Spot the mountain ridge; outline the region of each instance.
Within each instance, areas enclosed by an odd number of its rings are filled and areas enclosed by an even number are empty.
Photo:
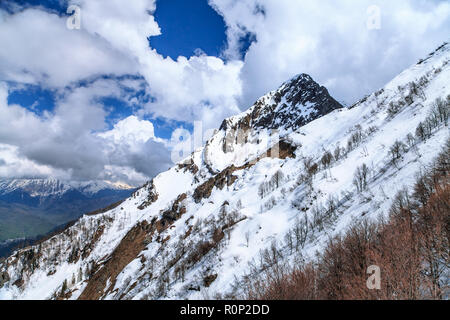
[[[282,128],[287,129],[291,128],[294,130],[317,117],[322,116],[336,109],[344,108],[343,106],[333,98],[329,94],[328,90],[314,81],[311,76],[303,73],[295,76],[288,81],[284,82],[277,90],[272,91],[258,99],[252,107],[240,114],[224,120],[218,130],[226,130],[231,123],[237,118],[241,117],[240,122],[247,121],[246,126],[253,128],[278,129]],[[246,119],[249,113],[250,119]],[[241,124],[238,123],[234,126]]]
[[[45,179],[0,179],[0,195],[2,195],[19,190],[29,193],[33,197],[41,197],[62,195],[68,191],[74,189],[88,196],[99,192],[106,189],[113,190],[130,190],[135,188],[124,184],[117,184],[105,181],[89,181],[77,182],[79,181],[62,180],[51,178],[47,178]]]
[[[20,250],[0,264],[0,299],[46,298],[51,299],[176,299],[232,298],[240,296],[239,281],[252,268],[257,271],[269,267],[274,244],[280,246],[281,257],[274,257],[288,263],[302,263],[293,252],[301,252],[302,259],[308,260],[321,250],[329,237],[346,230],[351,222],[386,214],[396,191],[414,182],[414,174],[433,159],[448,136],[448,110],[450,103],[450,48],[445,44],[427,60],[404,71],[381,89],[349,108],[332,103],[321,110],[317,104],[307,104],[314,99],[296,99],[309,96],[290,88],[284,93],[290,99],[290,107],[303,106],[294,110],[312,110],[311,117],[304,115],[301,122],[284,116],[290,108],[284,108],[263,127],[252,126],[265,116],[260,113],[254,122],[250,121],[251,108],[240,115],[229,118],[204,146],[166,172],[160,174],[117,207],[93,216],[84,216],[70,227],[39,245]],[[283,99],[274,107],[269,94],[262,98],[264,108],[277,112]],[[364,165],[368,168],[363,183],[356,179],[356,174]],[[285,142],[287,153],[275,152],[281,140]],[[295,246],[290,246],[287,235],[296,234]],[[443,110],[446,118],[432,116]],[[266,260],[269,265],[258,266],[258,261]],[[197,189],[201,191],[201,197],[195,197]],[[272,119],[285,120],[278,123]]]

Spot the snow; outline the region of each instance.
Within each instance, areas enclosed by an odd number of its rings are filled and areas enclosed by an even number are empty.
[[[106,181],[64,181],[52,178],[47,179],[16,179],[0,180],[0,194],[7,194],[19,190],[23,190],[30,193],[31,197],[37,197],[60,196],[72,190],[76,190],[88,196],[93,195],[103,190],[126,190],[134,188],[125,184]]]
[[[414,183],[415,174],[431,162],[449,137],[449,127],[442,126],[435,130],[430,138],[407,151],[394,166],[390,160],[389,149],[396,140],[404,141],[408,133],[414,134],[416,126],[427,117],[436,98],[450,95],[449,45],[447,45],[421,64],[413,66],[396,77],[381,90],[349,109],[336,110],[307,124],[294,132],[288,129],[271,136],[268,130],[251,132],[247,143],[233,143],[229,152],[223,152],[223,140],[227,133],[221,129],[210,139],[205,147],[199,149],[190,157],[200,170],[196,174],[176,166],[154,178],[153,183],[159,199],[143,210],[136,209],[148,196],[148,189],[141,189],[118,207],[101,215],[84,217],[69,229],[80,239],[91,239],[99,226],[104,226],[104,232],[88,256],[72,264],[66,263],[72,247],[69,236],[60,234],[46,242],[47,250],[37,270],[25,274],[23,291],[12,284],[17,279],[23,264],[10,257],[8,271],[12,281],[0,289],[0,299],[47,299],[61,287],[63,281],[95,261],[99,263],[108,258],[129,230],[139,222],[145,220],[150,221],[169,208],[179,195],[187,193],[184,203],[187,212],[160,236],[169,239],[164,245],[153,240],[117,277],[114,288],[108,288],[112,281],[108,280],[103,299],[155,299],[201,299],[231,292],[233,282],[246,274],[250,263],[257,261],[261,250],[267,249],[274,243],[283,244],[285,235],[298,220],[307,217],[310,222],[313,218],[312,208],[326,203],[330,195],[339,201],[338,209],[332,220],[322,228],[316,228],[301,251],[305,259],[310,259],[321,249],[329,237],[344,232],[351,223],[365,218],[372,219],[386,214],[397,191]],[[232,173],[237,179],[234,184],[221,190],[214,187],[210,197],[196,204],[192,198],[193,190],[213,176],[211,170],[219,172],[233,165],[238,167],[264,153],[279,138],[286,138],[297,146],[296,158],[279,159],[263,158],[253,166]],[[184,280],[175,276],[175,269],[186,254],[167,270],[168,262],[177,256],[180,244],[184,245],[187,252],[206,239],[210,239],[215,225],[222,225],[234,212],[238,212],[238,222],[226,231],[219,247],[211,251],[185,270]],[[305,171],[303,160],[309,158],[318,163],[326,150],[332,152],[337,146],[346,147],[348,139],[359,130],[364,133],[363,139],[346,157],[319,171],[310,186],[298,179]],[[422,94],[414,98],[414,104],[404,106],[393,117],[386,112],[390,102],[397,102],[404,99],[410,82],[419,80],[425,76],[429,81],[421,88]],[[354,171],[364,163],[371,169],[367,190],[358,194],[353,183]],[[282,171],[284,177],[279,188],[271,186],[262,199],[259,194],[261,184],[269,182],[277,171]],[[71,299],[77,299],[87,284],[84,280],[74,285]],[[217,278],[208,289],[203,287],[202,279],[207,274],[218,274]],[[55,264],[43,261],[52,257],[58,242],[63,249]],[[170,276],[164,295],[157,295],[160,279]],[[240,115],[227,119],[228,124],[233,125],[250,112],[252,108]],[[266,105],[271,105],[274,91],[258,100]],[[286,247],[284,247],[286,263],[295,258]],[[309,115],[310,104],[300,110],[304,116]],[[295,208],[295,204],[305,207],[305,212]],[[187,289],[200,286],[200,291]],[[48,275],[50,270],[57,271],[52,275]]]

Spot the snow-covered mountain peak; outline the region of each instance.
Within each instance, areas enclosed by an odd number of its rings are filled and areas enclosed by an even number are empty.
[[[232,117],[223,121],[220,130],[224,130],[240,128],[290,130],[295,130],[309,122],[332,111],[344,107],[331,97],[327,89],[316,82],[308,74],[299,74],[281,85],[279,89],[271,92],[257,100],[254,105],[242,114]]]
[[[306,124],[330,113],[331,112],[344,107],[331,97],[327,89],[317,83],[308,74],[299,74],[281,85],[278,89],[271,92],[257,100],[254,105],[244,112],[224,120],[220,128],[206,144],[203,154],[203,158],[210,172],[219,172],[232,165],[241,166],[269,150],[282,139]]]
[[[18,251],[0,264],[0,299],[164,299],[239,298],[242,288],[239,281],[247,276],[250,270],[256,274],[272,267],[273,258],[280,264],[301,263],[310,259],[323,249],[329,238],[345,231],[353,222],[387,215],[397,192],[414,184],[415,174],[431,163],[449,138],[448,119],[450,107],[450,52],[445,45],[426,60],[408,69],[381,89],[349,108],[343,108],[307,75],[297,76],[260,99],[246,112],[226,120],[205,146],[192,154],[189,162],[183,162],[156,177],[126,200],[95,215],[86,215],[67,229],[39,245]],[[260,156],[278,142],[283,151],[277,156]],[[363,177],[356,173],[365,171]]]

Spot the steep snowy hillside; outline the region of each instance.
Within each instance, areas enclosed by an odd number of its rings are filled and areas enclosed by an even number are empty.
[[[428,57],[402,73],[383,88],[349,108],[343,108],[307,75],[300,75],[258,101],[248,111],[226,120],[204,147],[197,150],[187,159],[166,172],[159,175],[121,204],[97,215],[85,216],[65,231],[33,247],[18,251],[0,265],[0,299],[196,299],[240,296],[239,286],[235,286],[250,268],[258,268],[261,253],[265,250],[269,259],[274,242],[284,248],[284,259],[291,260],[292,244],[308,259],[321,249],[329,236],[344,231],[352,221],[385,215],[397,190],[414,182],[414,174],[435,157],[449,137],[448,120],[450,97],[450,45],[444,45]],[[286,236],[291,229],[296,238],[290,241]]]

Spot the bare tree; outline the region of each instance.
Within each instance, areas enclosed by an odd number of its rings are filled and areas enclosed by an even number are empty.
[[[369,170],[368,166],[364,163],[364,164],[356,169],[353,182],[356,187],[358,192],[362,192],[367,189],[367,184],[368,180]]]

